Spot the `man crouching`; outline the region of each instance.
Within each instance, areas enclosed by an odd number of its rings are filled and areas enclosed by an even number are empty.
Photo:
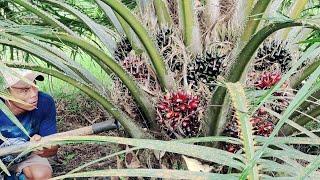
[[[7,73],[2,71],[2,75],[5,82],[5,87],[13,98],[23,100],[24,104],[9,100],[1,99],[22,124],[29,134],[30,138],[18,127],[0,110],[0,132],[8,141],[4,142],[0,140],[0,147],[19,144],[29,141],[39,141],[42,137],[53,134],[57,132],[56,121],[56,111],[54,101],[52,97],[42,92],[39,92],[36,86],[21,79],[25,78],[30,81],[36,83],[37,80],[43,81],[44,77],[37,73],[28,70],[16,69],[12,68],[11,70],[16,73]],[[52,178],[52,169],[47,158],[56,154],[58,149],[57,145],[52,147],[33,152],[27,158],[11,167],[9,167],[9,170],[14,172],[18,175],[22,173],[28,179],[37,179],[42,180]],[[17,77],[13,76],[12,74],[20,75]]]

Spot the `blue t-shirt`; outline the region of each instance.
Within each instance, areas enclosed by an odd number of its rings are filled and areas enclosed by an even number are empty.
[[[40,136],[45,136],[53,134],[57,132],[56,121],[56,110],[54,101],[52,97],[42,92],[39,92],[38,97],[38,101],[37,108],[31,111],[26,112],[17,116],[16,117],[28,132],[30,137],[38,133]],[[18,127],[0,110],[0,131],[3,136],[7,138],[22,138],[29,141],[28,135],[27,137],[22,130]],[[0,145],[2,142],[0,139]]]

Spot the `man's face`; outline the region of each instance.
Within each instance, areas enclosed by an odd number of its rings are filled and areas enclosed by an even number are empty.
[[[35,109],[37,107],[38,99],[38,91],[37,87],[34,86],[22,81],[19,81],[19,82],[9,88],[9,91],[12,96],[29,104],[30,105],[27,105],[11,101],[11,103],[12,103],[16,106],[27,111],[31,111]]]

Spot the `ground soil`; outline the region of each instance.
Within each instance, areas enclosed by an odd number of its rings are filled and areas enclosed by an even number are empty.
[[[58,126],[58,131],[63,132],[75,129],[93,124],[93,123],[108,120],[109,118],[107,114],[99,105],[83,95],[80,95],[76,98],[60,98],[56,99],[57,114]],[[50,159],[50,162],[53,168],[55,176],[61,175],[66,173],[81,165],[104,156],[111,154],[120,150],[121,147],[117,146],[119,145],[109,144],[102,145],[96,144],[77,144],[73,145],[64,145],[60,147],[58,152],[56,156]],[[113,168],[117,168],[116,157],[109,159],[93,165],[84,170],[95,170]],[[124,132],[120,130],[112,130],[114,131],[104,132],[97,135],[114,136],[125,136]]]

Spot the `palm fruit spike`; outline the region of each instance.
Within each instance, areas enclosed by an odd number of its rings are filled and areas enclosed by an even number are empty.
[[[170,42],[171,41],[170,36],[172,33],[173,32],[169,29],[161,29],[156,35],[156,40],[159,48],[162,49],[164,47],[168,46]],[[170,48],[169,50],[171,50]]]
[[[171,17],[173,20],[174,24],[179,24],[179,18],[178,5],[178,1],[176,0],[167,0],[168,7],[171,15]]]
[[[179,92],[170,93],[166,95],[160,99],[157,105],[157,110],[158,114],[157,121],[160,125],[168,134],[171,138],[176,138],[176,134],[185,137],[194,137],[198,135],[200,130],[200,122],[198,118],[199,112],[200,101],[198,97],[182,91],[177,91]]]
[[[128,38],[126,37],[124,38],[122,38],[120,42],[117,43],[116,49],[114,53],[115,58],[117,61],[121,61],[125,59],[131,51],[133,49]]]
[[[225,57],[225,55],[221,56],[218,56],[217,54],[208,52],[203,56],[198,55],[193,62],[188,65],[188,69],[187,78],[188,84],[192,84],[191,88],[196,88],[198,87],[198,83],[199,81],[203,83],[208,85],[208,86],[211,91],[215,88],[214,84],[216,81],[217,77],[221,72],[222,68],[222,63]]]
[[[279,72],[266,72],[262,73],[262,74],[260,78],[256,83],[255,81],[255,87],[258,89],[268,89],[275,85],[276,84],[281,80],[281,73]]]
[[[289,68],[290,70],[291,65],[292,57],[289,51],[285,48],[286,44],[277,42],[275,41],[270,42],[272,43],[264,43],[262,47],[258,49],[258,52],[255,59],[256,59],[254,66],[254,69],[258,71],[263,71],[267,69],[273,64],[276,63],[280,65],[280,68],[282,73],[287,72]]]

